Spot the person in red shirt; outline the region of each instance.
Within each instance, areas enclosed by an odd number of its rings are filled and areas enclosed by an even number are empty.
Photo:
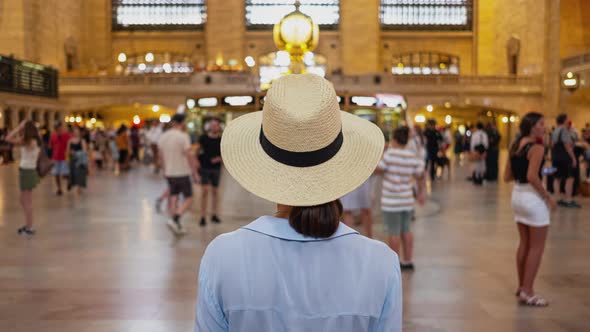
[[[49,144],[52,151],[52,159],[55,163],[51,173],[55,176],[57,188],[57,195],[59,196],[63,194],[61,183],[61,177],[69,178],[69,167],[66,158],[66,152],[69,140],[71,139],[71,134],[66,129],[63,123],[57,122],[55,126],[55,132],[51,135]]]

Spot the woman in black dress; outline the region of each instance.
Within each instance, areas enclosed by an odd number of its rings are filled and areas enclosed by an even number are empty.
[[[70,187],[76,187],[76,193],[80,194],[83,188],[86,188],[87,184],[88,162],[88,150],[86,141],[82,138],[80,130],[78,127],[73,127],[73,137],[69,140],[67,154],[69,156],[70,164]]]

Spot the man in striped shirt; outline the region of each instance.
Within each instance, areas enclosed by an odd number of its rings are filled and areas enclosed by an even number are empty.
[[[413,237],[410,231],[410,223],[412,219],[415,201],[413,188],[413,179],[418,183],[416,195],[419,203],[424,205],[425,199],[425,191],[424,162],[411,150],[406,148],[409,137],[409,128],[404,126],[395,130],[392,141],[379,164],[378,169],[379,173],[383,173],[383,185],[381,202],[385,229],[388,236],[388,244],[402,259],[400,264],[402,269],[413,270],[414,266],[412,262]],[[400,241],[403,245],[403,257],[400,253]]]

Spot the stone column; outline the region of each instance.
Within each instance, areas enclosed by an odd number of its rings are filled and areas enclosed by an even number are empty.
[[[53,110],[48,110],[50,111],[47,111],[49,115],[48,116],[48,122],[47,124],[51,132],[52,130],[53,132],[53,128],[55,121],[55,113],[57,113]]]
[[[1,104],[0,106],[0,128],[5,128],[5,120],[6,116],[5,113],[5,109]]]
[[[12,129],[16,128],[19,124],[18,112],[19,112],[17,108],[15,107],[13,107],[7,111],[11,112],[11,129]]]
[[[225,64],[231,59],[236,59],[238,63],[242,63],[244,58],[245,30],[245,6],[243,0],[227,0],[223,1],[207,1],[207,22],[205,26],[205,32],[207,59],[209,64],[213,64],[217,56],[222,55]]]
[[[380,1],[376,0],[348,0],[340,2],[340,26],[342,65],[345,74],[351,75],[368,74],[375,73],[380,71],[380,56],[379,52],[380,38],[380,26],[379,15]],[[322,38],[320,33],[320,44]]]
[[[546,0],[545,31],[545,39],[546,37],[544,60],[544,78],[543,96],[545,109],[544,110],[546,116],[550,118],[555,118],[560,112],[560,87],[561,83],[560,72],[561,67],[560,58],[560,0]]]

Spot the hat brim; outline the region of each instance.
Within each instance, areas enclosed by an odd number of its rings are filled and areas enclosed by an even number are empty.
[[[318,205],[338,199],[363,184],[374,171],[382,155],[384,146],[384,135],[377,126],[368,121],[341,111],[343,143],[338,153],[328,161],[316,166],[308,167],[295,167],[286,165],[274,160],[265,153],[260,144],[260,132],[262,120],[262,111],[241,116],[229,123],[222,136],[221,151],[224,164],[228,171],[244,189],[264,199],[277,203],[292,206],[307,206]]]

